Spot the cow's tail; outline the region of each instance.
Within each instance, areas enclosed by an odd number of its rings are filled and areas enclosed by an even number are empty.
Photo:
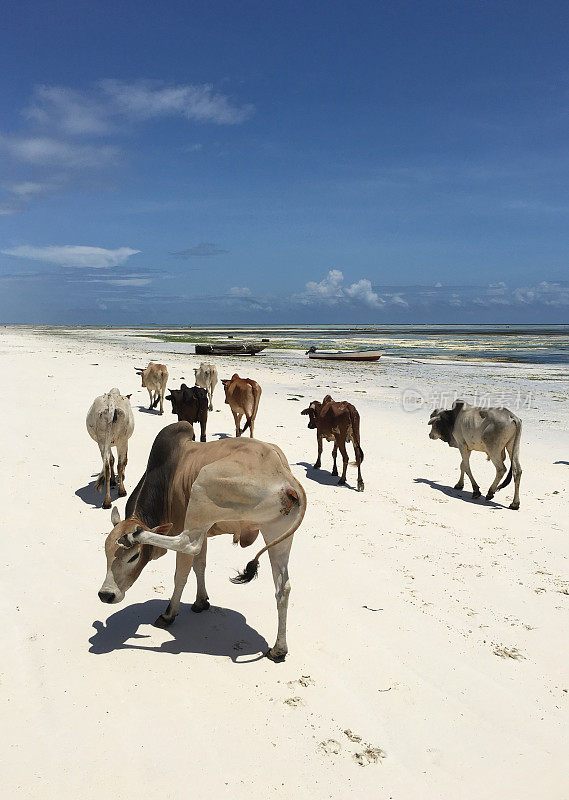
[[[350,407],[349,410],[351,424],[353,435],[353,445],[360,462],[361,464],[364,459],[364,454],[360,444],[360,419],[358,411],[354,407]]]
[[[282,499],[282,513],[289,514],[295,507],[296,511],[294,520],[291,526],[279,537],[262,548],[240,573],[230,579],[232,583],[239,584],[247,583],[257,577],[259,560],[260,556],[265,552],[293,535],[302,522],[306,509],[306,495],[301,485],[295,481],[296,489],[289,485],[284,491],[284,496]]]
[[[246,423],[242,429],[240,429],[240,435],[242,435],[250,426],[251,422],[251,418],[248,417]]]
[[[516,431],[512,448],[510,468],[506,477],[502,483],[498,486],[496,492],[506,487],[511,482],[513,473],[519,469],[519,452],[522,427],[521,419],[516,418],[514,421],[516,426]]]

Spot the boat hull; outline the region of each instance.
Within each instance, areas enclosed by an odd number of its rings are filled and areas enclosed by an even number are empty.
[[[366,361],[371,362],[378,361],[382,355],[382,351],[374,351],[364,352],[366,351],[355,352],[335,353],[322,351],[322,352],[309,353],[309,358],[312,359],[328,360],[351,361]]]

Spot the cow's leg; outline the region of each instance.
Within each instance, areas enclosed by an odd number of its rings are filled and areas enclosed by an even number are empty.
[[[207,532],[212,527],[213,521],[203,525],[198,525],[185,529],[178,535],[170,536],[144,530],[123,535],[118,539],[118,544],[126,548],[130,548],[136,544],[148,544],[169,550],[183,553],[194,556],[199,553],[203,545]]]
[[[357,488],[358,491],[364,491],[364,484],[363,479],[361,473],[361,465],[362,461],[361,456],[361,451],[358,445],[353,441],[354,448],[355,458],[358,471],[358,475]]]
[[[236,431],[236,437],[240,437],[241,435],[240,422],[242,415],[241,413],[236,412],[232,410],[232,415],[233,413],[235,423]]]
[[[153,406],[153,394],[150,388],[147,388],[147,390],[149,394],[149,410],[152,410]]]
[[[464,479],[465,471],[463,465],[462,459],[461,458],[460,472],[460,476],[459,480],[455,486],[454,485],[454,489],[461,490],[464,488]]]
[[[201,434],[200,437],[200,441],[205,443],[206,439],[206,434],[207,416],[204,414],[199,421]]]
[[[290,589],[290,584],[288,572],[288,562],[293,536],[291,536],[268,550],[274,580],[278,619],[278,630],[275,644],[265,655],[273,661],[283,660],[288,651],[286,636],[286,628],[288,604]],[[285,520],[265,525],[261,532],[266,543],[268,544],[290,529],[290,522],[286,517]]]
[[[514,446],[513,441],[506,445],[511,462],[514,481],[514,497],[512,502],[509,507],[511,510],[518,510],[520,506],[519,489],[522,472],[522,469],[519,460],[518,453],[514,451]]]
[[[109,462],[110,464],[110,483],[111,487],[117,486],[116,485],[116,477],[114,469],[115,461],[114,455],[113,454],[111,449]]]
[[[253,418],[246,418],[249,420],[249,424],[250,438],[254,438],[254,429],[255,419]]]
[[[338,485],[342,485],[346,483],[347,468],[349,459],[346,447],[346,443],[341,440],[338,443],[338,447],[342,456],[343,462],[343,468],[342,475],[338,481]]]
[[[338,446],[336,442],[334,442],[333,451],[332,450],[333,464],[333,468],[331,473],[334,477],[338,475],[337,462],[337,458]]]
[[[213,388],[211,385],[208,387],[209,403],[208,410],[213,412]]]
[[[489,457],[496,468],[496,476],[487,493],[486,498],[487,500],[491,500],[494,496],[498,486],[507,471],[503,460],[504,456],[501,450],[497,452],[488,453]]]
[[[318,451],[317,460],[314,465],[314,469],[320,469],[321,467],[322,444],[322,437],[318,432],[317,435],[317,445]]]
[[[471,482],[473,493],[472,497],[475,499],[481,496],[480,488],[479,487],[475,480],[470,467],[470,450],[464,444],[460,449],[462,461],[461,466],[461,470],[467,474]]]
[[[112,453],[110,450],[107,452],[104,445],[99,445],[103,464],[103,468],[100,473],[95,485],[95,489],[101,492],[103,481],[105,485],[105,496],[102,507],[106,509],[111,508],[110,483],[111,470],[110,463],[110,457]]]
[[[193,561],[193,568],[196,575],[197,585],[197,591],[195,601],[191,608],[195,613],[199,613],[210,608],[209,600],[205,584],[205,575],[207,552],[207,536],[201,550],[195,557]]]
[[[163,628],[169,627],[173,622],[179,611],[181,597],[194,561],[194,556],[178,552],[176,558],[176,564],[174,580],[174,590],[168,606],[165,612],[158,617],[155,622],[155,626]]]
[[[127,456],[128,448],[128,444],[123,448],[125,449],[117,447],[118,464],[117,469],[119,485],[118,496],[122,497],[127,494],[124,484],[124,479],[125,471],[128,460]]]
[[[159,394],[160,406],[159,415],[163,415],[164,412],[163,407],[164,396],[165,392],[163,387]]]

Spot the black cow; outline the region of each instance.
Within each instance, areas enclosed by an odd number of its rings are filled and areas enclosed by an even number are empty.
[[[208,395],[205,389],[195,386],[191,388],[184,384],[182,384],[179,390],[171,390],[166,399],[172,403],[172,413],[176,414],[179,422],[185,421],[191,424],[193,433],[193,424],[199,422],[201,430],[200,442],[206,442],[206,428],[208,412]]]

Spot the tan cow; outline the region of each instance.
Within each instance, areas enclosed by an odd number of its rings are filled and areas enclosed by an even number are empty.
[[[195,385],[204,389],[208,392],[209,400],[209,411],[213,411],[213,395],[215,387],[218,381],[218,373],[215,365],[201,361],[199,368],[194,368],[195,378]]]
[[[126,495],[124,484],[124,474],[127,462],[128,446],[128,441],[134,431],[134,419],[129,399],[131,395],[122,396],[118,388],[113,388],[107,394],[97,397],[91,406],[87,415],[86,422],[88,432],[92,439],[98,443],[103,463],[103,468],[95,484],[95,490],[101,491],[104,482],[106,491],[102,508],[110,508],[111,504],[110,487],[116,485],[114,466],[115,460],[111,448],[116,447],[118,460],[117,469],[117,474],[119,482],[118,496]]]
[[[151,450],[146,471],[126,504],[126,519],[121,522],[118,510],[113,508],[111,518],[113,529],[106,538],[107,573],[98,597],[105,603],[119,603],[149,562],[172,550],[177,552],[173,594],[167,609],[154,623],[160,628],[172,624],[179,611],[180,600],[190,571],[194,569],[197,580],[197,596],[191,610],[200,612],[210,608],[205,583],[207,538],[227,532],[244,547],[252,544],[261,530],[265,545],[232,582],[246,583],[256,576],[260,556],[268,550],[275,584],[278,619],[277,643],[265,654],[272,660],[281,660],[287,654],[286,619],[290,589],[288,563],[293,534],[301,524],[306,508],[306,496],[302,486],[292,474],[285,456],[277,446],[257,441],[231,438],[203,443],[193,442],[191,426],[185,421],[164,428],[157,436]]]
[[[136,373],[142,378],[142,387],[147,388],[150,399],[149,411],[153,409],[160,403],[159,415],[163,415],[163,404],[166,387],[168,379],[168,371],[166,366],[160,363],[150,362],[146,368],[135,368]]]
[[[260,385],[255,381],[248,378],[242,379],[236,372],[231,379],[222,380],[225,392],[225,403],[230,405],[231,410],[234,417],[236,429],[236,437],[238,437],[249,428],[251,439],[254,435],[254,424],[258,409],[262,391]],[[245,415],[247,421],[243,429],[240,429],[240,423],[242,415]]]

